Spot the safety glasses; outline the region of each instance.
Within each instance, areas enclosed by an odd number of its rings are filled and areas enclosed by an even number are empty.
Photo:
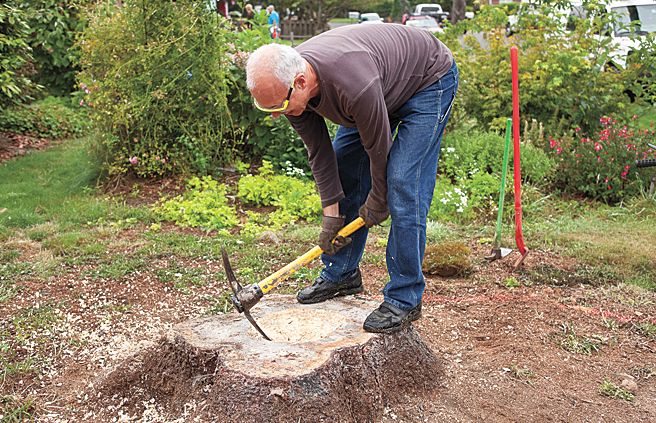
[[[294,87],[294,83],[293,80],[288,92],[286,98],[280,106],[271,108],[263,107],[254,99],[254,104],[256,108],[264,112],[271,113],[280,113],[285,111],[289,105],[290,98]]]

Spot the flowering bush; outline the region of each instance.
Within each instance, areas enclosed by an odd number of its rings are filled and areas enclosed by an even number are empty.
[[[549,138],[549,147],[558,164],[558,170],[556,176],[556,185],[564,191],[578,194],[612,203],[620,201],[628,196],[636,195],[649,182],[650,172],[638,172],[634,164],[636,159],[656,158],[656,151],[648,148],[647,142],[656,143],[655,131],[634,127],[635,117],[629,125],[623,124],[610,117],[601,117],[601,129],[589,136],[579,129],[575,129],[573,137],[559,139]]]
[[[168,172],[207,174],[218,166],[232,162],[237,155],[237,148],[241,140],[234,135],[227,95],[228,44],[233,35],[229,23],[190,0],[179,0],[175,2],[139,2],[131,0],[118,7],[112,2],[99,3],[89,12],[89,23],[79,40],[82,70],[78,76],[83,97],[80,104],[88,106],[99,133],[99,149],[104,169],[112,176],[131,172],[144,177],[161,175]]]
[[[577,126],[590,130],[600,115],[627,113],[629,102],[628,90],[639,97],[655,91],[651,67],[656,53],[656,43],[643,43],[639,50],[639,65],[616,69],[612,72],[602,72],[614,48],[609,37],[599,37],[591,35],[606,29],[618,15],[609,13],[593,21],[584,19],[576,20],[575,30],[565,31],[553,9],[558,2],[550,1],[533,1],[536,13],[519,20],[516,35],[505,37],[507,20],[502,8],[484,5],[474,19],[462,21],[439,36],[454,52],[460,72],[460,81],[455,118],[475,119],[480,129],[502,129],[505,125],[505,118],[512,113],[509,47],[514,44],[520,48],[519,62],[520,112],[523,119],[534,119],[543,123],[548,133],[562,133],[562,130]],[[585,9],[598,7],[599,0],[583,1]],[[485,40],[481,42],[481,33]]]

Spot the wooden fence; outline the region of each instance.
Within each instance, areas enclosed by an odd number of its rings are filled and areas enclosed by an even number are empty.
[[[320,32],[319,27],[315,21],[307,20],[286,19],[281,21],[281,38],[289,40],[302,39],[310,38]]]

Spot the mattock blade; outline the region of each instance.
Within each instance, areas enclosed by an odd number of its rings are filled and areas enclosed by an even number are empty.
[[[237,295],[243,289],[237,280],[230,264],[229,259],[227,253],[224,248],[221,248],[223,262],[224,266],[227,276],[228,280],[234,294]]]
[[[254,319],[250,314],[248,311],[244,311],[244,314],[247,319],[251,324],[266,340],[271,341],[271,340],[264,332],[259,326]]]
[[[241,296],[244,290],[237,280],[230,264],[227,253],[224,248],[221,248],[224,267],[229,283],[234,295],[231,296],[231,300],[238,312],[243,313],[247,319],[251,324],[266,340],[271,341],[270,339],[259,326],[249,312],[250,308],[261,298],[262,294],[257,286],[255,290],[251,289],[254,286],[249,286],[246,290],[246,296],[244,304],[241,300]]]

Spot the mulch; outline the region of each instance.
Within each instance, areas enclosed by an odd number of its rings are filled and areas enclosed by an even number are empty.
[[[34,137],[26,135],[21,135],[13,133],[4,132],[0,132],[0,163],[7,161],[15,157],[23,156],[32,150],[42,150],[49,146],[54,141],[47,139]]]

